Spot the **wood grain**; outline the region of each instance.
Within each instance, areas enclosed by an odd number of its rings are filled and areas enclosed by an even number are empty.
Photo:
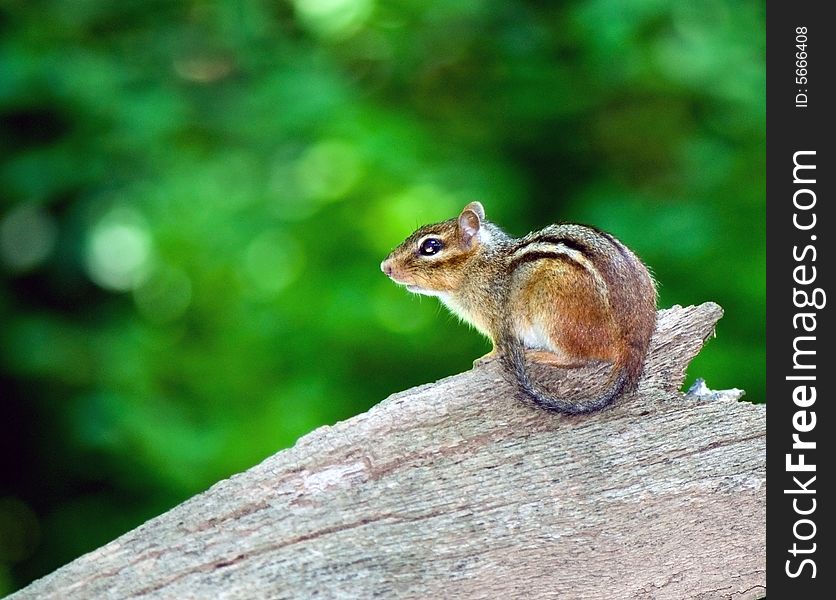
[[[11,598],[393,598],[744,599],[765,597],[765,406],[735,401],[735,394],[680,394],[685,370],[723,313],[718,305],[710,303],[661,311],[644,378],[637,392],[602,413],[566,418],[521,403],[494,363],[389,397],[366,413],[303,437],[296,445],[227,480],[30,585]],[[537,368],[537,378],[553,377],[551,388],[560,393],[588,392],[606,371],[603,367],[556,373]]]

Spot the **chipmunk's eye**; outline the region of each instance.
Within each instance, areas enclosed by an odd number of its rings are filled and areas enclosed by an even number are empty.
[[[439,239],[435,238],[428,238],[423,241],[419,249],[420,254],[426,256],[430,256],[438,253],[443,247],[443,243]]]

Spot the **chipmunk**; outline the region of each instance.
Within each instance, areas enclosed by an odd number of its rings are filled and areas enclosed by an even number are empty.
[[[492,340],[493,350],[482,359],[500,357],[506,373],[537,406],[569,415],[589,413],[607,407],[620,395],[635,389],[642,374],[644,360],[656,321],[656,285],[647,268],[636,255],[612,235],[589,226],[574,224],[557,224],[515,239],[487,220],[481,202],[468,203],[457,218],[418,228],[381,263],[381,271],[411,292],[437,297],[456,315]],[[527,357],[537,362],[563,367],[575,367],[595,361],[609,361],[613,366],[606,393],[581,405],[554,397],[531,381],[525,363]]]

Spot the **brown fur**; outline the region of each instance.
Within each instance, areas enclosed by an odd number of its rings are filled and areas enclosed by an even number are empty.
[[[605,406],[622,393],[634,389],[641,375],[644,359],[655,325],[656,295],[655,283],[643,262],[612,235],[587,226],[571,224],[552,225],[516,240],[486,220],[480,203],[470,203],[457,218],[420,228],[389,255],[380,268],[396,282],[410,286],[411,291],[438,296],[449,309],[493,340],[494,349],[525,392],[539,405],[565,413],[591,412]],[[549,396],[529,380],[524,364],[526,354],[537,361],[562,366],[575,366],[598,360],[610,361],[614,367],[608,393],[580,407]],[[441,251],[429,257],[421,253],[421,244],[429,236],[443,244]]]

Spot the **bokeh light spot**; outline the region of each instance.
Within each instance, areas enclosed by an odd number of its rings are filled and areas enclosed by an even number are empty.
[[[26,271],[38,266],[48,257],[54,248],[57,232],[57,228],[51,216],[36,205],[28,204],[22,204],[11,210],[0,222],[0,257],[7,266],[16,271]]]
[[[342,199],[352,188],[360,178],[362,166],[356,147],[349,143],[337,140],[327,140],[316,144],[306,151],[296,164],[296,175],[300,190],[304,195],[318,202],[328,202]]]
[[[115,291],[127,291],[135,288],[145,280],[149,270],[152,245],[148,226],[139,211],[126,207],[117,207],[105,215],[92,229],[88,238],[86,258],[86,265],[90,278],[103,288]]]
[[[357,31],[366,21],[373,11],[374,5],[374,0],[294,0],[297,18],[306,27],[322,37],[338,39],[347,37]]]
[[[234,69],[234,63],[230,57],[226,56],[201,56],[178,57],[173,60],[173,67],[176,73],[185,80],[192,81],[196,83],[204,84],[213,83],[227,77]]]
[[[269,230],[259,235],[247,246],[244,257],[244,270],[249,284],[249,288],[254,295],[263,299],[268,299],[276,296],[296,279],[302,268],[304,260],[304,253],[302,248],[296,240],[278,230]]]

